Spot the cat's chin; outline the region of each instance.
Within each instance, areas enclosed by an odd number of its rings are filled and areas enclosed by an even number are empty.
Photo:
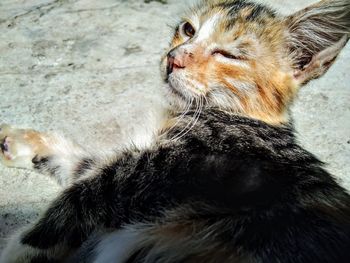
[[[168,103],[171,110],[174,111],[181,111],[185,110],[188,105],[188,101],[191,100],[188,98],[177,89],[179,88],[174,87],[171,83],[167,82],[164,86],[165,86],[165,98]]]
[[[172,84],[169,81],[168,86],[169,90],[175,95],[173,96],[179,97],[181,99],[185,101],[189,100],[188,96],[184,95],[181,91],[176,85]]]

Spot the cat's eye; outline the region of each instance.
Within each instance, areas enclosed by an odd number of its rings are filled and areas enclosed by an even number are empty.
[[[219,50],[219,49],[214,51],[213,50],[212,55],[214,55],[218,54],[226,58],[231,59],[239,60],[243,58],[242,57],[234,55],[229,52],[224,50]]]
[[[193,26],[192,27],[191,23],[187,22],[185,22],[182,27],[183,32],[186,36],[191,37],[193,37],[194,36],[196,31],[195,30]]]

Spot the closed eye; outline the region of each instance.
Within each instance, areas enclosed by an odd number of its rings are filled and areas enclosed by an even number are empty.
[[[227,51],[218,49],[219,50],[214,50],[212,53],[212,55],[216,55],[218,54],[224,57],[230,59],[241,60],[244,58],[236,55],[234,55]]]

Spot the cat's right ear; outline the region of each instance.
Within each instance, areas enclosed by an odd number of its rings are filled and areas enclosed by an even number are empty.
[[[288,33],[288,46],[290,50],[293,63],[294,75],[297,82],[302,85],[313,79],[318,78],[326,73],[348,41],[350,34],[350,0],[325,0],[308,7],[296,13],[286,17],[286,22]]]

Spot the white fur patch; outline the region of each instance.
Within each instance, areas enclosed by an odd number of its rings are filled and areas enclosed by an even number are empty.
[[[87,154],[82,148],[71,141],[67,139],[63,136],[55,133],[48,136],[42,136],[41,140],[47,147],[50,151],[51,154],[49,167],[59,167],[60,169],[59,173],[55,174],[56,180],[63,186],[69,185],[73,176],[75,167]]]
[[[206,88],[205,85],[193,79],[191,81],[193,84],[193,88],[194,86],[196,90],[201,93],[204,93]]]
[[[210,94],[209,99],[210,103],[220,108],[221,109],[228,109],[236,113],[244,112],[244,110],[240,100],[232,91],[228,89],[221,86],[218,86],[214,84],[210,84],[209,86],[211,91]]]
[[[237,80],[232,78],[227,78],[226,76],[225,81],[226,81],[231,85],[235,87],[237,89],[243,93],[247,94],[251,94],[252,93],[256,90],[256,86],[255,83],[252,83],[244,81]]]
[[[192,24],[197,31],[200,26],[200,23],[198,15],[194,15],[190,17],[190,22],[191,20]]]
[[[138,236],[136,233],[129,230],[123,229],[106,235],[98,245],[94,252],[97,254],[95,259],[92,263],[121,263],[126,261],[131,255],[137,244],[139,240]]]
[[[246,61],[238,59],[233,59],[227,58],[219,54],[218,53],[215,57],[217,61],[221,62],[219,63],[234,65],[232,66],[237,66],[241,68],[248,69],[250,69],[250,67],[248,63]]]
[[[199,30],[198,35],[196,41],[202,41],[208,39],[215,31],[215,26],[220,17],[220,15],[216,14],[205,22]]]

